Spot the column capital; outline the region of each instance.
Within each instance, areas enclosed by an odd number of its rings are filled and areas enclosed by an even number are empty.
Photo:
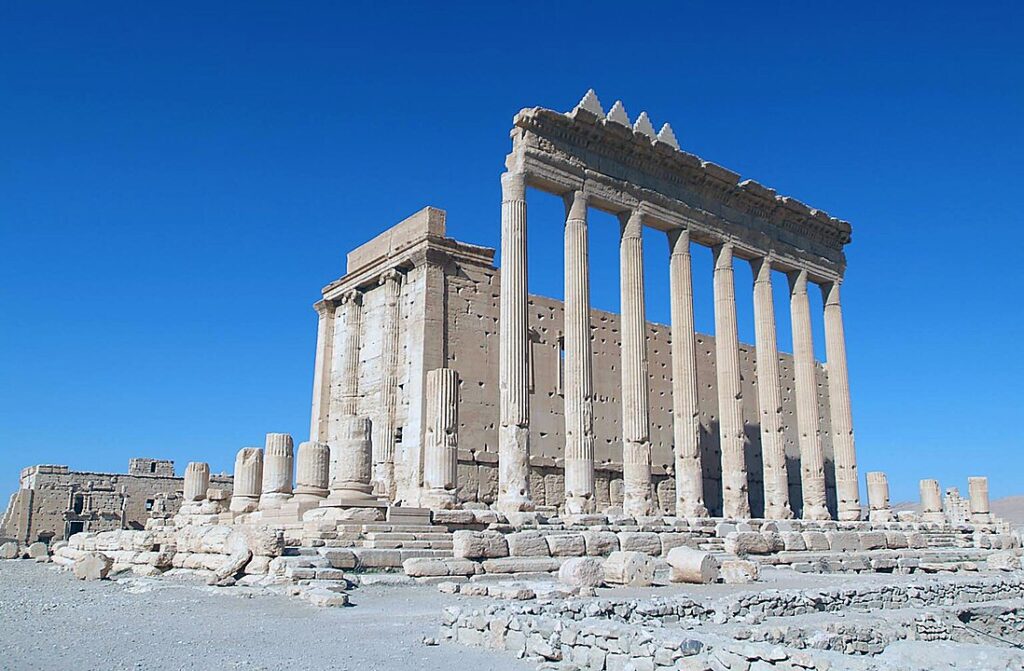
[[[381,273],[378,279],[378,285],[382,286],[390,282],[401,283],[405,275],[398,268],[390,268]]]
[[[363,292],[357,289],[352,289],[345,292],[338,298],[337,305],[339,307],[343,305],[351,303],[351,304],[358,305],[362,303],[363,296]]]
[[[749,260],[750,265],[754,273],[755,282],[761,282],[770,281],[770,274],[773,269],[771,256],[767,255],[761,257],[753,258]]]
[[[524,172],[506,172],[501,175],[502,197],[502,202],[515,201],[525,201],[526,177]]]
[[[808,273],[807,269],[795,269],[787,273],[791,293],[807,293]]]
[[[668,238],[671,255],[677,255],[681,254],[690,255],[690,251],[689,247],[690,241],[690,231],[686,228],[670,229],[666,234]]]
[[[620,224],[622,237],[641,237],[642,233],[644,214],[640,204],[632,210],[618,214]]]
[[[726,268],[730,269],[734,254],[734,244],[727,240],[712,246],[712,250],[715,262],[715,270]]]
[[[324,299],[317,302],[313,304],[313,308],[317,313],[321,317],[327,314],[336,307],[332,301]]]
[[[566,221],[574,220],[587,221],[587,216],[588,198],[583,190],[575,190],[563,195],[566,211]]]

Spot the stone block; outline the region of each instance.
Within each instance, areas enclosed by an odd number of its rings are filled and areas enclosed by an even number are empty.
[[[455,558],[466,559],[480,559],[499,558],[508,556],[509,552],[508,546],[503,534],[493,531],[481,531],[459,530],[453,533],[453,554]]]
[[[746,560],[724,560],[721,565],[720,571],[720,575],[723,581],[728,584],[745,584],[755,582],[759,579],[759,567],[756,563]]]
[[[923,534],[917,531],[913,531],[906,534],[908,547],[912,549],[923,549],[928,547],[927,539]]]
[[[354,569],[358,563],[355,555],[350,549],[340,548],[323,548],[319,550],[320,555],[326,559],[332,568],[341,569]]]
[[[545,537],[548,547],[550,555],[554,557],[563,557],[582,556],[586,554],[586,548],[585,541],[582,534],[578,533],[570,534],[550,534]]]
[[[719,562],[711,553],[683,546],[679,546],[670,550],[666,556],[666,560],[670,567],[670,581],[677,582],[699,584],[706,584],[716,581],[719,576]]]
[[[907,538],[905,533],[898,531],[885,531],[886,547],[890,549],[903,549],[908,547]]]
[[[535,531],[523,531],[506,535],[506,541],[508,545],[509,556],[550,556],[550,552],[549,547],[544,535]]]
[[[811,530],[802,532],[802,535],[807,551],[828,551],[830,547],[829,541],[825,532]]]
[[[808,550],[802,534],[794,531],[785,531],[780,533],[784,548],[787,551],[793,551],[798,552]]]
[[[657,534],[652,532],[618,532],[620,550],[625,551],[641,552],[653,556],[660,556],[662,552],[661,540]]]
[[[618,536],[614,532],[606,531],[584,531],[582,535],[585,541],[586,553],[589,556],[595,556],[604,557],[620,549]]]
[[[664,532],[658,534],[661,542],[661,556],[667,556],[668,552],[677,547],[690,547],[696,549],[699,541],[697,537],[689,533],[681,532]]]
[[[559,570],[561,563],[560,559],[553,557],[506,557],[483,560],[482,565],[484,572],[498,574],[519,573],[552,572]]]
[[[561,583],[574,587],[593,588],[601,586],[604,582],[603,560],[595,557],[573,557],[564,561],[559,569],[558,576]]]
[[[1015,552],[1011,551],[1001,551],[992,553],[986,557],[986,564],[988,568],[993,570],[1008,571],[1019,570],[1021,567],[1021,561]]]
[[[402,565],[407,576],[418,577],[449,576],[449,568],[444,560],[433,558],[409,558],[404,561]]]
[[[16,559],[20,557],[20,549],[18,543],[13,541],[0,545],[0,559]]]
[[[866,531],[858,534],[860,546],[860,549],[866,551],[870,550],[885,549],[887,546],[886,534],[882,531]]]
[[[767,544],[769,553],[775,553],[785,551],[785,544],[780,534],[775,531],[768,531],[762,530],[760,534],[764,537]]]
[[[46,561],[49,557],[49,552],[46,544],[41,542],[35,542],[28,547],[27,554],[28,558],[37,560],[38,561]]]
[[[86,552],[75,560],[73,567],[73,574],[80,580],[94,581],[95,580],[103,580],[107,578],[113,567],[114,563],[112,559],[103,553],[95,552]]]
[[[834,552],[856,552],[860,550],[860,543],[857,532],[847,531],[827,531],[825,534],[830,550]]]
[[[649,586],[653,584],[655,569],[654,561],[650,556],[644,553],[632,551],[615,551],[603,563],[605,581],[612,584],[635,586]]]
[[[725,540],[725,548],[726,552],[740,556],[745,556],[751,554],[769,554],[769,546],[767,541],[763,535],[757,532],[746,531],[744,532],[734,532],[729,534]]]

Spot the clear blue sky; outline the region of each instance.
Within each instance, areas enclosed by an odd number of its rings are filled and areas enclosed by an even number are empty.
[[[607,106],[620,97],[633,117],[647,109],[656,126],[669,120],[685,149],[853,223],[844,303],[860,469],[888,471],[895,501],[916,498],[920,476],[966,487],[967,474],[989,474],[994,497],[1023,492],[1022,309],[1024,90],[1024,11],[1019,3],[846,3],[532,3],[351,3],[170,3],[124,3],[6,3],[0,11],[0,485],[5,502],[23,465],[63,462],[77,469],[123,471],[132,455],[209,461],[214,470],[230,470],[237,448],[261,444],[265,431],[287,431],[304,440],[308,426],[318,288],[342,274],[344,252],[428,203],[448,210],[451,236],[496,247],[499,240],[499,184],[512,116],[524,106],[569,110],[590,86]],[[531,192],[531,291],[561,297],[561,206],[551,197]],[[648,248],[649,318],[667,322],[667,250],[656,238]],[[712,331],[710,259],[697,255],[698,330]],[[611,220],[594,215],[594,266],[617,263]],[[753,339],[749,268],[737,270],[741,338]],[[617,274],[602,271],[594,276],[594,305],[617,309]],[[780,346],[789,348],[788,321],[780,303]]]

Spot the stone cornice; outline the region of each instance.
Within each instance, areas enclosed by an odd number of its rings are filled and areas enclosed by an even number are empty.
[[[516,115],[512,132],[513,150],[506,161],[510,172],[523,172],[531,186],[560,195],[582,188],[593,206],[616,213],[642,206],[647,224],[666,229],[682,226],[692,229],[695,241],[711,245],[717,240],[735,240],[740,254],[749,257],[772,252],[785,263],[807,265],[818,280],[841,276],[845,266],[844,245],[851,241],[851,225],[748,179],[741,182],[738,174],[676,148],[674,134],[653,136],[579,106],[568,115],[542,108],[525,109]]]

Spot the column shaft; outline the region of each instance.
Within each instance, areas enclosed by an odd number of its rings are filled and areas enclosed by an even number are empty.
[[[754,274],[754,299],[757,382],[763,467],[764,497],[765,506],[764,517],[768,519],[788,519],[793,517],[789,502],[788,473],[785,450],[776,324],[771,276],[771,262],[766,258],[751,261]]]
[[[795,390],[801,467],[801,487],[803,502],[803,518],[818,520],[831,519],[827,508],[824,469],[824,455],[821,437],[815,366],[807,284],[807,271],[801,270],[790,274],[790,292],[791,322],[793,334]]]
[[[592,354],[590,319],[588,236],[586,198],[580,190],[566,198],[567,216],[564,234],[565,273],[564,334],[565,360],[565,440],[564,453],[565,475],[565,507],[567,512],[574,514],[594,512],[594,452]]]
[[[326,301],[320,301],[314,305],[318,315],[318,322],[313,385],[310,430],[310,440],[325,442],[327,438],[329,418],[330,395],[334,321],[334,306]]]
[[[858,520],[861,515],[858,476],[854,439],[844,331],[840,299],[840,282],[823,283],[825,338],[831,433],[835,467],[838,520]]]
[[[392,268],[381,276],[379,283],[384,294],[384,310],[380,336],[382,340],[381,359],[381,382],[379,392],[379,413],[373,425],[374,433],[372,444],[374,463],[374,482],[380,494],[392,500],[395,493],[395,471],[394,460],[395,450],[399,347],[400,297],[403,274]]]
[[[676,495],[676,515],[687,517],[704,517],[708,515],[703,496],[703,476],[700,434],[696,348],[693,309],[693,290],[689,230],[675,230],[668,234],[670,253],[670,266],[673,420],[674,456]]]
[[[620,241],[621,353],[624,513],[635,516],[649,515],[653,512],[651,489],[651,449],[649,431],[649,398],[642,240],[642,215],[639,210],[634,210],[623,223]]]
[[[502,177],[502,224],[499,341],[499,487],[497,507],[505,513],[532,510],[529,484],[529,462],[530,456],[529,433],[529,352],[528,321],[527,247],[525,179],[521,173],[505,173]]]
[[[357,412],[359,385],[362,297],[361,293],[354,290],[342,296],[336,308],[333,338],[330,396],[328,443],[333,447],[344,432],[342,424],[347,418],[355,416]]]
[[[450,508],[456,504],[458,452],[458,408],[459,376],[454,369],[442,368],[429,371],[426,376],[426,423],[424,480],[428,491],[426,495],[431,507]]]
[[[714,288],[716,364],[719,410],[719,428],[722,464],[723,516],[727,518],[748,518],[750,513],[745,455],[745,436],[742,409],[742,393],[740,373],[738,334],[733,266],[733,246],[727,243],[715,247]]]

